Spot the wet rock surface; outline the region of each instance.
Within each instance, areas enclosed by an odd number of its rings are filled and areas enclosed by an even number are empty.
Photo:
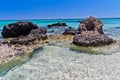
[[[103,23],[99,20],[93,17],[90,17],[82,21],[81,22],[78,28],[78,29],[80,33],[75,35],[73,39],[73,43],[81,46],[101,46],[110,44],[116,42],[114,40],[110,38],[105,35],[102,29],[103,25]]]
[[[25,36],[29,34],[32,29],[36,29],[39,27],[31,22],[17,22],[15,23],[9,24],[5,26],[4,27],[2,32],[2,36],[5,38],[7,38],[18,37],[22,35]]]

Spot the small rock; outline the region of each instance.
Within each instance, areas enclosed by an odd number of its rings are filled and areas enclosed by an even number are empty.
[[[50,27],[48,28],[56,27],[64,27],[68,25],[66,23],[62,23],[58,22],[58,23],[51,24],[46,27]]]
[[[67,34],[74,35],[80,32],[76,29],[71,28],[73,27],[69,27],[68,29],[64,29],[66,30],[62,33],[65,34]]]

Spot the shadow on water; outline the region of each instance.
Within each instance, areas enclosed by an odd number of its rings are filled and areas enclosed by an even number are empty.
[[[11,70],[13,70],[21,66],[29,61],[34,57],[36,57],[34,56],[40,52],[38,51],[42,51],[43,49],[43,47],[39,47],[41,48],[36,48],[32,53],[30,56],[28,61],[21,63],[23,64],[19,64],[15,66],[14,66],[11,68],[9,68],[0,73],[0,77],[5,75]]]

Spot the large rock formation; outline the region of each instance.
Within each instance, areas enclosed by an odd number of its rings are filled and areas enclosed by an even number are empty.
[[[62,23],[58,22],[58,23],[51,24],[47,26],[48,28],[59,27],[64,27],[68,25],[66,23]]]
[[[18,37],[22,35],[25,36],[29,34],[32,29],[36,29],[39,27],[31,22],[15,22],[17,23],[8,24],[6,27],[5,25],[2,32],[2,36],[5,38],[7,38]]]
[[[4,26],[4,28],[2,32],[3,37],[5,38],[13,38],[13,39],[10,40],[9,42],[4,40],[2,43],[6,44],[11,43],[9,44],[14,44],[25,45],[34,43],[36,40],[43,40],[47,38],[47,34],[46,36],[47,30],[46,29],[41,27],[40,29],[37,25],[36,25],[31,22],[15,22],[17,23],[10,24],[6,26]],[[14,38],[12,37],[16,37]]]
[[[103,25],[103,23],[99,20],[93,17],[89,17],[91,18],[88,18],[84,20],[80,23],[80,27],[79,25],[78,29],[80,33],[74,36],[73,41],[73,43],[81,46],[98,46],[107,45],[112,43],[115,42],[114,40],[110,38],[105,35],[102,29]]]

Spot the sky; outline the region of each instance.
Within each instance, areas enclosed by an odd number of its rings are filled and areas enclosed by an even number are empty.
[[[103,18],[110,17],[120,17],[120,0],[0,0],[0,20],[13,19],[48,19],[65,18],[83,18],[87,17],[92,16]]]

